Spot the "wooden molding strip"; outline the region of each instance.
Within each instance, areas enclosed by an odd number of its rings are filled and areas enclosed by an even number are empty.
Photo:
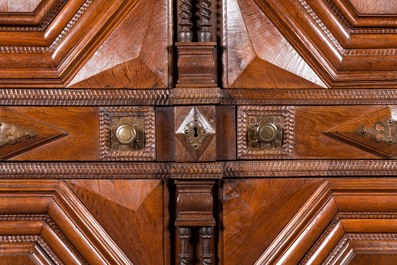
[[[337,177],[352,176],[393,176],[397,175],[397,162],[392,160],[297,160],[271,161],[266,161],[216,162],[208,163],[175,163],[133,162],[116,162],[112,163],[100,162],[70,162],[64,163],[60,162],[46,163],[15,163],[6,162],[0,163],[0,179],[25,179],[29,178],[44,179],[106,179],[108,178],[117,179],[211,179],[257,177],[312,177],[333,176]]]
[[[365,105],[388,104],[395,104],[397,97],[397,90],[387,89],[259,89],[230,89],[226,90],[222,90],[222,98],[221,102],[224,104],[262,105],[341,105],[358,104]]]
[[[395,104],[397,97],[397,90],[389,89],[279,89],[275,90],[271,89],[221,89],[217,92],[210,91],[206,93],[200,90],[192,97],[193,89],[189,89],[183,92],[181,91],[162,89],[157,90],[147,89],[136,90],[132,89],[106,89],[102,90],[96,89],[17,89],[0,89],[0,105],[31,106],[43,105],[48,106],[98,106],[103,105],[112,106],[153,105],[168,105],[173,104],[177,105],[194,104],[215,104],[219,102],[225,105],[230,104],[241,105],[343,105],[358,104],[362,105]]]
[[[136,105],[169,105],[169,90],[121,90],[117,89],[111,90],[88,90],[90,89],[78,90],[52,89],[0,89],[0,105],[17,105],[30,106],[34,105],[75,106],[89,106],[112,105],[119,106],[123,105],[127,106]]]

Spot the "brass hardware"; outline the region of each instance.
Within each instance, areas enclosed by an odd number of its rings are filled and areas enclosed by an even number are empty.
[[[276,125],[271,123],[264,123],[266,124],[261,124],[257,127],[256,132],[258,140],[264,143],[271,143],[275,141],[278,135],[278,129]]]
[[[135,151],[144,149],[145,145],[144,118],[132,117],[112,117],[111,126],[111,149],[121,151]]]
[[[132,126],[123,124],[125,125],[123,125],[119,126],[116,131],[116,139],[122,144],[130,144],[135,140],[136,136],[136,131]]]
[[[389,145],[393,145],[397,143],[397,121],[393,120],[391,117],[384,121],[378,121],[370,128],[366,128],[363,126],[359,127],[356,131],[357,134],[363,137],[369,135],[374,142],[379,143],[385,143]]]
[[[199,150],[203,143],[205,142],[209,135],[215,134],[215,131],[210,124],[202,114],[195,108],[193,108],[180,127],[177,132],[177,134],[183,134],[187,142],[195,151]]]
[[[6,145],[13,145],[19,143],[24,138],[29,139],[34,137],[38,134],[34,130],[26,128],[23,127],[16,124],[10,123],[8,123],[0,121],[0,148],[2,148]]]
[[[283,117],[279,116],[260,116],[258,117],[253,117],[250,121],[247,133],[247,138],[248,146],[252,148],[261,149],[268,149],[279,148],[282,146],[283,136],[282,125]]]

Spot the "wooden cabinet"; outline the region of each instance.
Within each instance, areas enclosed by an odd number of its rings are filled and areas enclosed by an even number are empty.
[[[397,6],[393,1],[347,0],[110,0],[10,0],[0,2],[0,243],[0,264],[226,264],[397,264],[397,177],[397,118],[396,114],[397,86]]]

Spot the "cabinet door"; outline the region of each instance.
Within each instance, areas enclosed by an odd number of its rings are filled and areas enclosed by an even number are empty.
[[[0,160],[8,160],[0,163],[0,245],[0,264],[170,264],[168,193],[168,183],[159,172],[162,168],[155,163],[155,105],[165,103],[169,82],[169,49],[172,33],[169,19],[173,11],[169,0],[5,0],[0,3]],[[120,129],[134,130],[136,142],[123,145]]]
[[[222,79],[224,103],[236,104],[237,128],[237,161],[225,163],[221,199],[221,238],[218,246],[221,264],[393,264],[397,262],[394,237],[396,233],[394,207],[396,202],[395,189],[397,171],[394,164],[397,136],[396,129],[395,105],[397,81],[395,73],[396,39],[396,4],[391,1],[321,0],[224,0],[224,21],[223,40],[224,50]]]

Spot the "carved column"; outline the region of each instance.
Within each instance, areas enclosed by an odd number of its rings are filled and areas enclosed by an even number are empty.
[[[193,25],[192,18],[192,0],[180,0],[179,11],[180,22],[178,24],[178,41],[181,42],[191,42],[193,39],[193,34],[192,29]]]
[[[177,214],[175,224],[178,234],[179,245],[178,264],[190,264],[191,260],[195,258],[200,260],[201,264],[208,265],[213,263],[213,247],[212,249],[214,231],[214,227],[216,223],[213,214],[214,203],[212,191],[215,181],[201,181],[193,180],[191,181],[175,181],[176,187],[176,210]],[[191,250],[196,248],[191,241],[191,234],[199,232],[199,244],[201,247],[200,253],[196,254],[194,258],[191,255]]]
[[[214,228],[212,227],[201,227],[199,231],[200,235],[201,251],[201,263],[204,265],[211,265],[213,256],[212,251],[212,240],[214,232]]]
[[[191,264],[192,255],[191,254],[191,229],[186,227],[178,227],[177,232],[178,234],[179,244],[178,265],[186,265]]]
[[[202,90],[206,93],[211,93],[211,90],[216,90],[218,82],[217,75],[217,43],[213,41],[216,31],[216,17],[215,7],[212,0],[178,0],[178,42],[176,43],[177,53],[177,76],[176,85],[177,89],[192,88]],[[197,17],[193,13],[193,5],[198,8]],[[197,36],[197,40],[193,40],[193,36]],[[173,100],[171,94],[171,103]]]
[[[210,0],[199,0],[199,10],[200,20],[199,25],[198,23],[200,29],[198,32],[198,41],[201,42],[211,42],[212,40],[212,33],[210,32],[211,22],[211,16],[212,12],[211,9],[212,1]]]

